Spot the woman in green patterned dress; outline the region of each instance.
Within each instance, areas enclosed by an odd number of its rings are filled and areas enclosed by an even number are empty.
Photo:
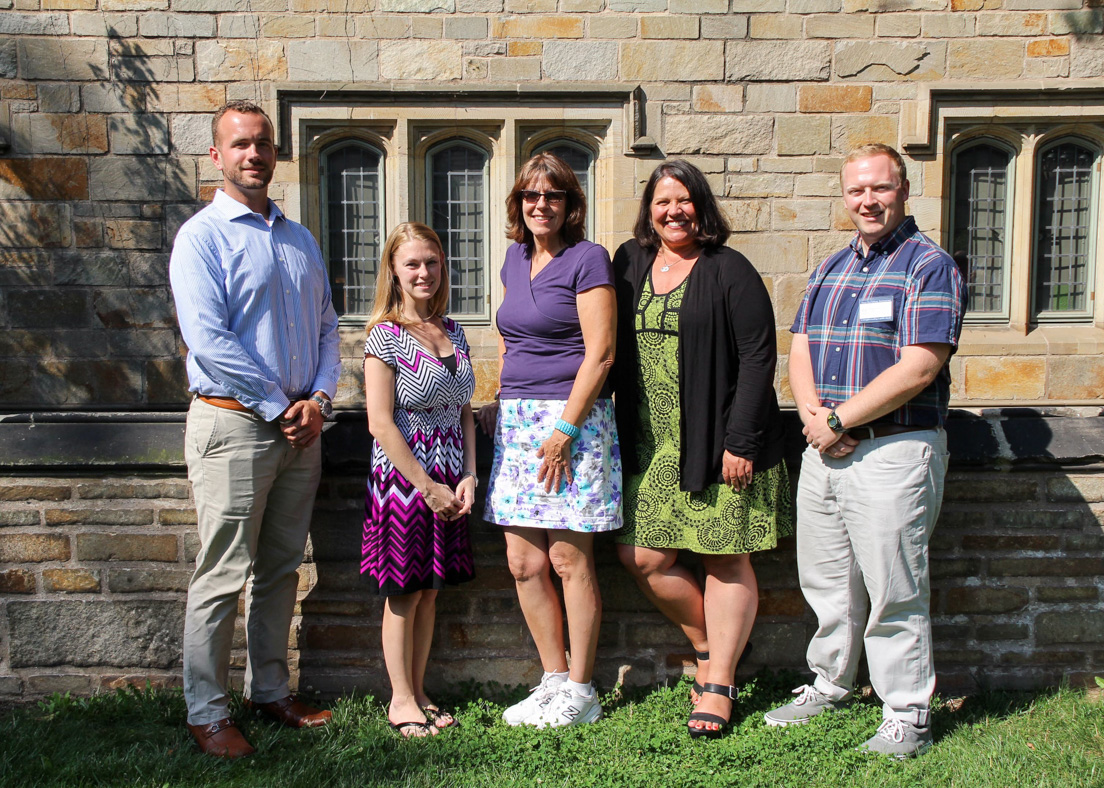
[[[749,553],[776,547],[778,537],[792,534],[792,503],[783,454],[783,427],[774,387],[776,354],[774,314],[762,279],[744,256],[725,246],[730,231],[702,172],[688,162],[676,160],[659,165],[647,183],[632,239],[619,247],[613,260],[618,298],[618,355],[612,375],[624,472],[624,528],[617,537],[619,556],[648,598],[683,631],[697,653],[696,709],[687,723],[691,737],[720,737],[731,717],[736,663],[747,642],[757,611],[758,589]],[[704,585],[676,558],[682,549],[699,554],[704,568]]]

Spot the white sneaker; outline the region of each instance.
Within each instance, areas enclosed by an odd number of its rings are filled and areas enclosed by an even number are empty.
[[[536,724],[538,728],[551,727],[561,727],[594,722],[601,718],[602,710],[596,691],[592,688],[591,696],[582,695],[566,687],[560,687],[542,712]]]
[[[503,719],[506,724],[514,726],[538,724],[542,712],[547,706],[567,676],[565,672],[564,674],[546,674],[538,686],[532,689],[529,695],[521,701],[507,708],[503,714]]]

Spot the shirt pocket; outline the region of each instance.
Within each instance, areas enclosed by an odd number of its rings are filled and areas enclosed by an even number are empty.
[[[896,333],[898,325],[901,299],[901,293],[875,289],[863,295],[858,305],[857,318],[860,327],[865,330],[880,333]]]

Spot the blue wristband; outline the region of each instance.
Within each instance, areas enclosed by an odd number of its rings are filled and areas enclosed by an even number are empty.
[[[562,419],[558,419],[555,425],[555,429],[563,433],[568,436],[573,440],[578,439],[581,434],[580,428]]]

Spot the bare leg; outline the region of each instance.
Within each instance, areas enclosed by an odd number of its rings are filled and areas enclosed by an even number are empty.
[[[592,678],[601,618],[601,598],[595,575],[593,552],[593,534],[567,531],[557,531],[549,534],[549,557],[563,584],[571,655],[570,680],[583,684],[589,684]]]
[[[426,694],[424,686],[425,675],[432,642],[435,622],[437,590],[428,589],[421,591],[422,597],[414,613],[413,653],[412,666],[412,686],[416,702],[423,708],[437,709],[437,705]],[[450,713],[439,714],[434,724],[439,728],[448,727],[454,722]]]
[[[387,597],[384,608],[382,628],[382,640],[385,663],[392,689],[392,695],[388,710],[388,720],[394,724],[405,722],[424,722],[426,719],[415,697],[414,681],[415,635],[416,612],[424,592]],[[428,656],[428,643],[424,651]],[[436,729],[432,727],[431,732],[436,734]],[[413,735],[427,735],[422,733]],[[422,668],[424,674],[424,662]]]
[[[674,549],[661,549],[619,544],[617,548],[620,560],[633,576],[642,592],[667,618],[678,626],[690,642],[696,652],[710,652],[710,646],[707,634],[703,592],[696,578],[683,566],[676,562],[678,551]],[[708,677],[710,661],[698,660],[697,680],[701,683],[713,680]]]
[[[757,581],[748,554],[701,557],[706,571],[705,600],[705,615],[710,644],[709,682],[725,685],[733,684],[736,665],[751,632],[757,611],[758,597]],[[731,701],[728,697],[708,692],[702,695],[696,711],[714,714],[727,719],[731,714]],[[716,730],[720,726],[713,722],[693,721],[689,726]]]
[[[568,671],[564,643],[562,614],[558,596],[551,580],[547,532],[539,528],[505,527],[508,563],[516,585],[520,605],[528,627],[536,645],[544,671],[561,673]]]

